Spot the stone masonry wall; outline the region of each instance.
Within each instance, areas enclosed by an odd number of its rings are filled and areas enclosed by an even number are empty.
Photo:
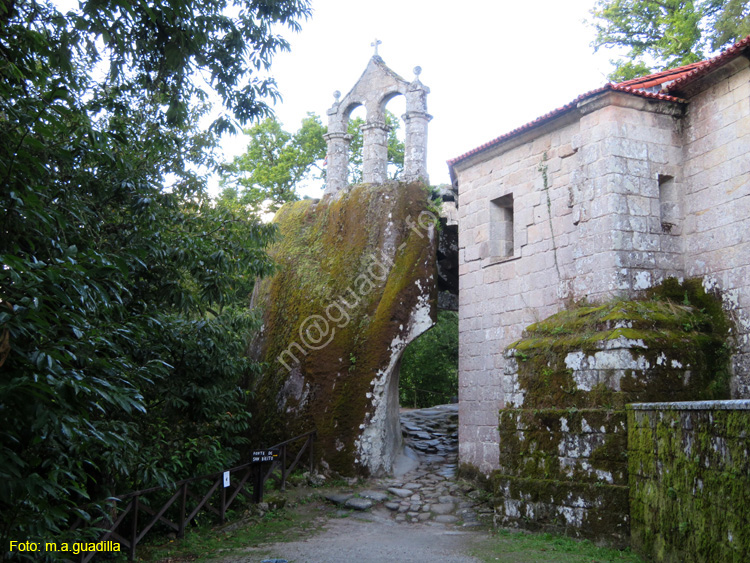
[[[620,547],[629,545],[628,502],[628,479],[626,455],[626,417],[623,409],[542,409],[508,409],[500,412],[501,445],[500,468],[492,476],[495,505],[495,521],[498,526],[582,537]]]
[[[497,524],[502,526],[559,533],[624,547],[630,542],[625,404],[636,402],[727,398],[726,355],[722,353],[727,331],[721,307],[694,282],[679,284],[673,280],[665,283],[661,295],[648,300],[630,301],[615,299],[600,305],[571,307],[527,328],[522,339],[512,344],[507,353],[506,374],[516,374],[524,408],[504,408],[499,413],[499,467],[492,476]],[[683,291],[697,304],[690,306],[681,303]]]
[[[628,406],[628,457],[630,489],[631,541],[634,549],[650,561],[675,563],[749,561],[750,557],[750,522],[747,508],[750,501],[750,400],[636,404]]]
[[[736,315],[739,351],[734,357],[733,398],[750,398],[750,227],[747,222],[750,215],[750,61],[740,57],[733,64],[719,70],[720,75],[708,82],[710,86],[694,93],[686,114],[684,130],[684,238],[686,277],[703,277],[705,287],[719,289],[724,300],[724,306]]]
[[[486,474],[498,467],[498,409],[510,406],[523,407],[516,379],[505,368],[504,348],[520,336],[525,327],[562,309],[569,302],[585,299],[603,300],[616,294],[630,295],[682,272],[680,238],[663,232],[660,216],[658,175],[679,177],[682,152],[674,122],[683,112],[682,104],[656,102],[610,91],[565,114],[553,122],[456,165],[459,189],[459,304],[460,342],[459,346],[460,462],[474,465]],[[512,256],[503,256],[495,240],[508,220],[507,205],[512,205]]]

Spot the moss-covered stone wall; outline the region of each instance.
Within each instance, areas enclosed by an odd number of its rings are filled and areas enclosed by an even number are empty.
[[[670,280],[640,300],[613,300],[602,304],[571,307],[526,328],[522,338],[507,349],[506,377],[513,378],[515,388],[505,409],[499,412],[500,467],[493,475],[497,523],[503,526],[558,532],[623,546],[629,543],[628,467],[627,462],[625,405],[632,402],[714,399],[729,398],[728,345],[729,327],[718,300],[707,294],[699,283]]]
[[[558,533],[600,541],[623,547],[629,542],[627,516],[622,509],[628,505],[625,410],[594,409],[547,409],[505,409],[500,412],[500,468],[493,476],[495,499],[496,524],[505,527],[519,527],[531,530]]]
[[[718,562],[750,562],[750,400],[683,403],[636,404],[628,407],[628,456],[632,547],[648,559],[657,562],[679,563]]]
[[[253,300],[263,313],[263,328],[260,340],[255,345],[255,353],[266,362],[266,371],[254,381],[254,435],[256,442],[271,443],[271,437],[284,438],[315,428],[318,433],[317,451],[322,462],[341,475],[387,471],[400,439],[398,424],[398,362],[405,345],[435,322],[436,217],[429,209],[428,189],[422,184],[395,184],[353,186],[320,200],[305,200],[285,205],[275,217],[281,237],[271,252],[277,264],[277,273],[259,285]]]

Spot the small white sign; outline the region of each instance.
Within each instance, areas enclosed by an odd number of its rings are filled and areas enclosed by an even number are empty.
[[[226,488],[230,486],[230,472],[226,470],[223,474],[223,486]]]

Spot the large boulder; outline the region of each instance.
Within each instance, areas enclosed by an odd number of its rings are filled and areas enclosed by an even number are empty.
[[[317,454],[331,469],[343,475],[388,473],[402,442],[398,418],[398,366],[405,346],[434,324],[436,293],[436,215],[430,208],[427,188],[422,183],[353,186],[320,200],[305,200],[285,205],[274,218],[282,237],[270,251],[278,266],[276,274],[258,284],[253,300],[263,313],[263,328],[253,352],[268,365],[264,373],[254,381],[255,410],[255,442],[268,444],[272,439],[289,437],[314,428],[317,432]]]

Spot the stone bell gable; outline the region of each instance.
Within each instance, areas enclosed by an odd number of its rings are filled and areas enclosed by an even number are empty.
[[[348,184],[349,145],[351,138],[347,133],[347,125],[352,111],[359,106],[364,106],[367,120],[363,126],[363,183],[381,184],[387,181],[387,142],[389,129],[385,121],[385,108],[388,102],[397,95],[403,95],[406,99],[406,113],[402,117],[405,123],[405,160],[402,180],[406,182],[421,181],[428,184],[426,157],[427,129],[431,117],[427,112],[426,97],[430,90],[419,81],[420,67],[414,68],[415,76],[410,83],[390,69],[376,53],[369,62],[364,72],[350,92],[341,99],[338,91],[334,93],[335,102],[328,112],[328,131],[325,137],[328,145],[327,156],[327,176],[325,194],[335,194]]]

